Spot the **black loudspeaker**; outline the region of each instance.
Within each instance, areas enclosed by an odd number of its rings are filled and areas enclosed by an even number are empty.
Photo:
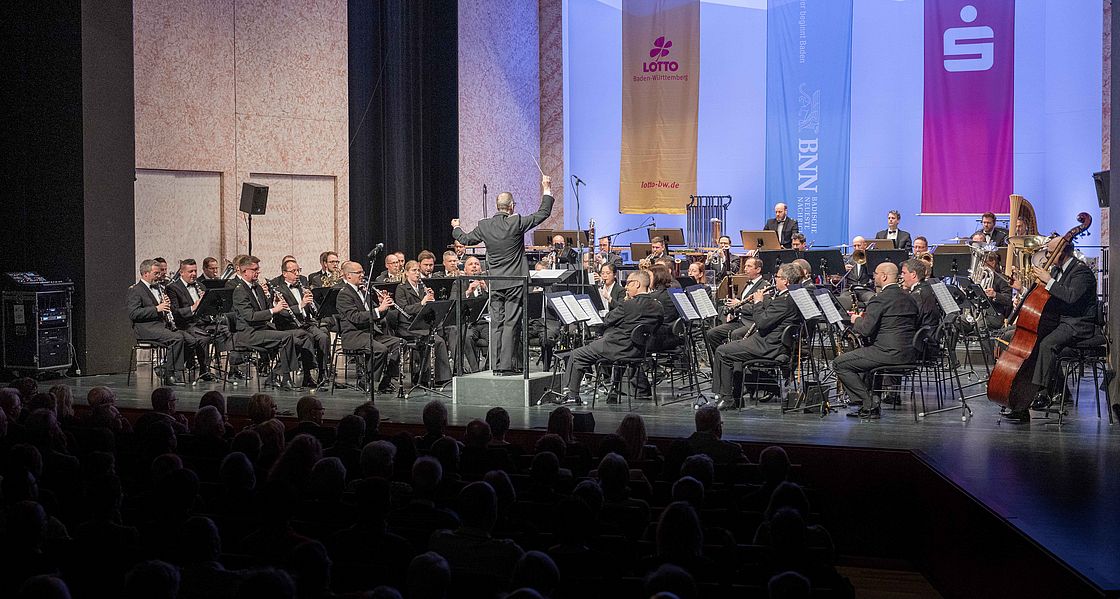
[[[266,212],[268,193],[268,186],[247,182],[243,183],[240,206],[240,211],[247,214],[256,215],[264,215]]]
[[[1092,175],[1097,193],[1098,203],[1100,208],[1105,208],[1109,207],[1109,199],[1110,171],[1105,171],[1097,172]]]
[[[594,433],[595,429],[595,420],[592,412],[573,412],[573,432],[580,433]]]
[[[248,417],[248,408],[251,396],[239,395],[231,395],[227,397],[227,416]]]

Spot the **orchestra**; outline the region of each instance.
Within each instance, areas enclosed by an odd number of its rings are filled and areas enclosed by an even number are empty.
[[[993,399],[1009,421],[1029,421],[1029,410],[1049,410],[1063,393],[1057,365],[1061,349],[1100,337],[1096,274],[1063,236],[1038,237],[1031,207],[1028,212],[1013,215],[1015,237],[990,212],[982,215],[975,233],[937,245],[900,227],[900,211],[888,210],[886,227],[870,238],[859,235],[834,249],[841,272],[829,272],[824,259],[809,263],[811,245],[781,202],[763,228],[775,231],[782,247],[795,251],[795,259],[763,247],[734,248],[732,238],[714,229],[713,248],[670,248],[666,237],[653,236],[648,256],[627,255],[625,247],[612,246],[615,235],[598,237],[596,246],[580,254],[557,233],[546,250],[531,254],[536,270],[582,266],[588,275],[568,278],[566,285],[593,296],[604,325],[564,328],[537,313],[530,316],[550,352],[562,331],[575,339],[561,363],[564,401],[579,402],[592,365],[599,359],[633,355],[629,334],[638,323],[651,327],[650,351],[666,352],[689,342],[676,323],[683,317],[674,295],[701,288],[718,308],[718,316],[693,324],[701,352],[694,365],[711,367],[710,394],[721,410],[742,407],[743,380],[764,380],[745,364],[786,354],[782,335],[792,326],[811,338],[829,327],[802,318],[792,292],[801,289],[848,312],[839,331],[848,342],[824,362],[839,404],[853,407],[850,416],[878,419],[882,402],[898,403],[897,392],[872,394],[870,372],[874,367],[907,363],[921,352],[947,351],[939,336],[949,329],[987,341],[1002,336],[1006,347],[1022,327],[1023,301],[1045,290],[1049,295],[1030,358],[1017,368],[1026,380],[1010,394],[1018,398],[1028,388],[1032,401]],[[530,268],[523,236],[552,213],[550,179],[544,176],[541,207],[528,217],[516,214],[511,193],[497,196],[498,214],[466,232],[456,220],[437,272],[434,251],[422,250],[406,263],[403,252],[385,253],[380,274],[370,282],[360,262],[343,260],[333,249],[319,254],[319,270],[304,278],[297,256],[284,256],[279,273],[263,277],[258,258],[240,254],[231,261],[182,259],[170,277],[163,258],[142,260],[139,279],[126,296],[135,337],[165,349],[159,370],[162,384],[181,386],[196,369],[201,383],[236,374],[221,372],[221,354],[234,351],[270,357],[269,384],[284,389],[312,389],[325,387],[335,372],[331,359],[335,337],[344,350],[361,354],[357,387],[390,393],[401,366],[399,346],[406,340],[412,349],[413,383],[444,385],[456,374],[491,370],[497,375],[523,372],[517,345],[524,299],[520,283],[485,279],[486,275],[523,276]],[[438,278],[455,278],[453,295],[466,299],[484,298],[489,310],[467,322],[448,321],[442,328],[418,329],[413,322],[434,297]],[[208,290],[224,286],[232,290],[231,329],[225,317],[200,310]],[[649,383],[641,369],[630,373],[639,398],[649,398]],[[934,246],[957,256],[934,277]],[[932,332],[927,347],[913,348],[914,333],[923,327]],[[766,377],[761,401],[780,395],[777,381]],[[324,316],[316,297],[330,291],[334,309]],[[946,301],[959,303],[962,318],[946,312]],[[531,293],[556,291],[543,280]],[[879,250],[907,250],[903,260]],[[882,387],[897,388],[897,378],[887,377]],[[494,344],[489,360],[483,350]]]

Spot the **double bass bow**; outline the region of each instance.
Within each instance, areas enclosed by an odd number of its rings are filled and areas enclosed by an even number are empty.
[[[1035,388],[1031,383],[1037,357],[1036,351],[1041,340],[1053,328],[1044,324],[1048,305],[1051,295],[1045,286],[1036,284],[1025,292],[1019,307],[1015,331],[1008,347],[1001,353],[990,375],[987,388],[987,394],[990,401],[1013,410],[1027,409],[1034,397]],[[1082,212],[1076,217],[1079,224],[1062,236],[1042,267],[1048,269],[1058,266],[1066,246],[1085,233],[1093,221],[1089,214]]]

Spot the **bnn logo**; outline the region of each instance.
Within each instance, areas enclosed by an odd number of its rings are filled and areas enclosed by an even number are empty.
[[[661,60],[668,57],[673,43],[664,36],[660,36],[653,43],[653,47],[649,53],[651,60],[643,64],[643,72],[649,73],[665,71],[674,72],[678,70],[679,66],[676,61],[669,61]]]
[[[988,26],[949,27],[943,34],[944,69],[950,72],[965,72],[984,71],[992,68],[994,59],[994,33],[992,28]],[[960,18],[965,23],[973,23],[977,17],[977,9],[971,5],[965,5],[960,12]]]

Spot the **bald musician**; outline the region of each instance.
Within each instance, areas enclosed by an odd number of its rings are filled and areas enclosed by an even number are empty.
[[[798,224],[796,220],[788,217],[787,205],[784,203],[777,203],[774,209],[775,213],[775,217],[767,221],[763,230],[771,230],[776,232],[782,248],[788,249],[792,248],[792,235],[798,232]]]

